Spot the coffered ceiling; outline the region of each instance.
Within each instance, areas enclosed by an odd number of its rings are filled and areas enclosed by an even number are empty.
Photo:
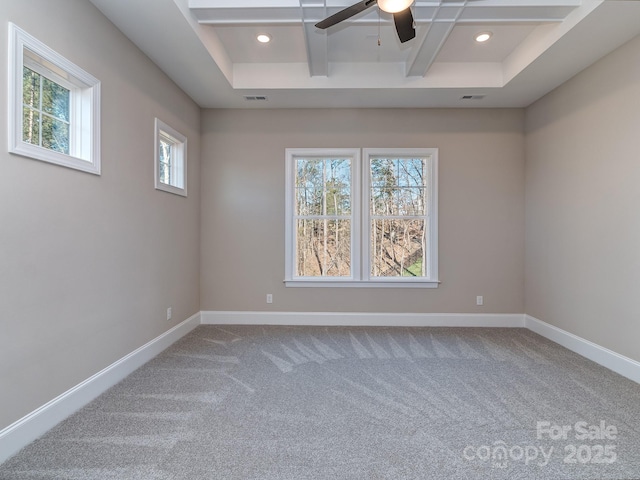
[[[315,28],[317,22],[355,2],[351,0],[91,0],[107,17],[202,107],[225,108],[377,107],[522,107],[528,105],[604,55],[640,33],[640,0],[416,0],[412,6],[417,37],[403,44],[397,39],[392,17],[375,6],[325,31]],[[474,40],[479,32],[491,32],[490,40],[481,44]],[[256,40],[257,34],[267,34],[272,40],[265,45]]]

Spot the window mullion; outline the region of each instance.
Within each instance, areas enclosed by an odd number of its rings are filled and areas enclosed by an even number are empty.
[[[370,249],[371,245],[370,238],[371,238],[370,225],[370,170],[366,154],[359,163],[360,170],[359,183],[361,190],[358,196],[361,203],[359,207],[360,219],[359,258],[360,262],[359,275],[360,280],[365,281],[369,280],[370,264]]]

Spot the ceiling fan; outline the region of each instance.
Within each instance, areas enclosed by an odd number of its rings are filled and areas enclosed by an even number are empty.
[[[410,8],[414,0],[362,0],[355,4],[342,10],[320,22],[315,25],[317,28],[326,29],[339,23],[377,4],[381,10],[393,15],[395,26],[400,42],[404,43],[414,38],[415,34],[414,19]]]

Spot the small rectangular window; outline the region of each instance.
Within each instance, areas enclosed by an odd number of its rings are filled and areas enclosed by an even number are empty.
[[[184,196],[187,196],[187,138],[160,120],[155,118],[155,154],[154,158],[155,172],[155,188],[164,191]]]
[[[100,82],[92,76],[13,24],[10,24],[10,93],[9,152],[95,174],[100,174],[100,124]]]

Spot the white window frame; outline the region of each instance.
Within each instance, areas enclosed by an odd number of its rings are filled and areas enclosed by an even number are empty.
[[[100,81],[47,46],[14,24],[9,22],[9,59],[8,98],[9,114],[8,122],[9,128],[9,152],[15,154],[97,175],[101,174],[100,147]],[[25,142],[22,138],[23,116],[23,70],[25,66],[54,82],[62,86],[70,91],[70,136],[69,155]]]
[[[303,148],[295,149],[288,148],[286,152],[286,166],[285,243],[286,252],[285,263],[285,281],[287,286],[313,286],[317,284],[324,286],[331,284],[347,285],[359,280],[360,272],[360,257],[352,254],[359,250],[357,242],[360,237],[360,228],[361,224],[360,213],[360,184],[357,180],[360,176],[360,166],[361,162],[360,149],[347,148],[343,149],[307,149]],[[351,177],[352,181],[351,190],[351,277],[304,277],[296,275],[296,261],[297,257],[296,242],[295,188],[296,174],[296,162],[297,158],[349,158],[351,162]]]
[[[438,273],[438,148],[369,148],[359,149],[287,148],[285,152],[285,281],[286,287],[354,287],[437,288],[439,284]],[[428,158],[430,183],[428,187],[427,242],[428,247],[426,252],[427,272],[426,277],[371,277],[370,272],[370,238],[371,234],[370,209],[370,159],[376,156],[394,156],[398,158]],[[351,170],[352,180],[351,190],[352,226],[351,253],[351,277],[303,277],[296,275],[296,229],[295,200],[296,158],[352,158]]]
[[[155,118],[154,151],[154,166],[155,188],[162,191],[182,196],[187,197],[187,137],[182,134],[158,118]],[[183,187],[164,183],[161,181],[159,164],[160,164],[160,139],[170,142],[172,146],[171,151],[171,174],[172,178],[178,178],[182,180]]]
[[[427,231],[427,248],[425,253],[427,268],[425,277],[371,277],[369,260],[367,260],[367,272],[363,274],[368,282],[382,283],[389,286],[396,285],[407,285],[418,284],[422,287],[429,287],[434,288],[438,286],[438,263],[437,206],[438,196],[437,192],[438,176],[438,148],[422,148],[418,149],[408,148],[364,148],[363,153],[363,161],[364,165],[362,178],[363,186],[363,226],[364,234],[362,238],[362,257],[370,260],[370,240],[371,236],[370,201],[371,187],[370,183],[371,177],[370,169],[371,163],[371,158],[379,156],[393,158],[428,158],[429,177],[427,206],[428,208],[425,217],[425,227]]]

